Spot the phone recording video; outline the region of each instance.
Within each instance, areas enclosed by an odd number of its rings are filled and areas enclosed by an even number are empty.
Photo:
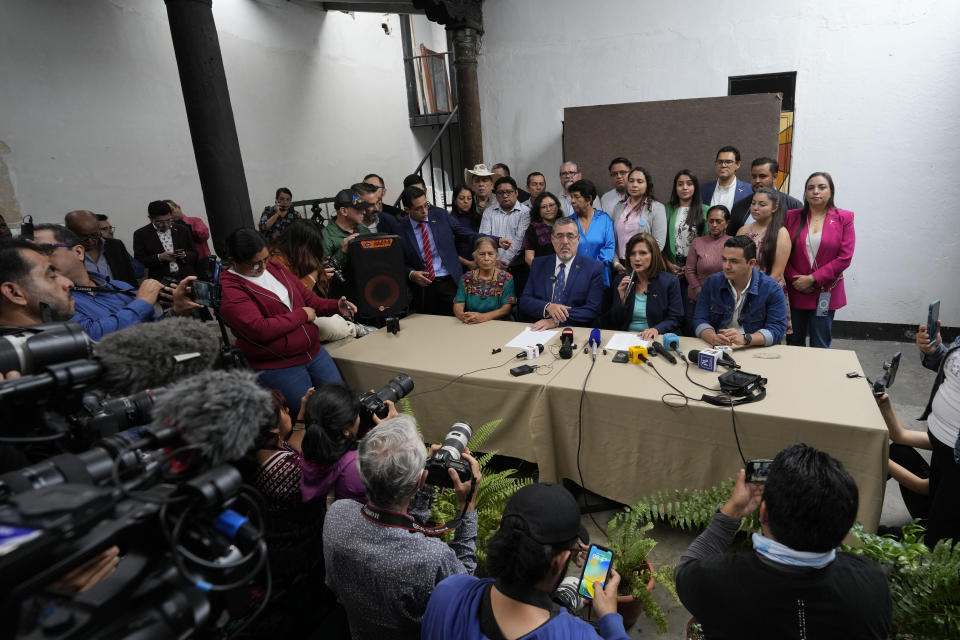
[[[580,579],[578,590],[581,596],[593,599],[595,584],[599,580],[599,589],[604,587],[612,564],[613,551],[599,545],[591,545],[588,554]]]

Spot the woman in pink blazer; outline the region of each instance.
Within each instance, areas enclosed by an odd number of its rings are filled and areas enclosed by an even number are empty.
[[[792,251],[784,272],[790,305],[793,333],[787,336],[788,345],[805,346],[808,333],[811,347],[830,348],[832,336],[832,322],[835,310],[846,305],[843,271],[850,265],[855,248],[854,212],[836,208],[834,204],[834,182],[827,172],[816,172],[809,177],[805,185],[804,208],[787,211],[785,225],[791,235]]]

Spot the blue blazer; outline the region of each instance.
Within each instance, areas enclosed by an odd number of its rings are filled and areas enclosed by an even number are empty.
[[[677,331],[681,327],[684,316],[684,311],[679,280],[675,275],[662,271],[649,282],[647,289],[646,315],[649,327],[657,329],[660,334]],[[618,277],[612,286],[613,292],[613,304],[611,308],[611,327],[620,330],[628,330],[633,318],[633,313],[636,296],[636,287],[629,294],[622,304],[616,288],[622,278]]]
[[[748,333],[760,332],[764,337],[765,345],[779,344],[784,338],[786,331],[787,307],[785,295],[781,286],[769,276],[753,268],[750,282],[746,291],[746,298],[740,312],[744,331]],[[695,333],[698,338],[702,331],[708,328],[718,331],[726,327],[730,322],[736,303],[722,271],[709,276],[704,283],[697,301],[694,316]]]
[[[462,269],[456,246],[456,238],[469,238],[471,244],[480,235],[460,223],[445,210],[432,206],[428,211],[428,224],[437,245],[433,250],[438,251],[442,264],[454,281],[458,283],[462,275]],[[402,238],[403,242],[405,273],[408,279],[411,271],[423,271],[427,269],[420,253],[417,239],[409,218],[396,221],[396,234]]]
[[[600,313],[604,291],[603,276],[603,266],[597,261],[577,254],[570,264],[563,295],[562,303],[571,307],[566,325],[590,327],[595,326]],[[519,302],[520,316],[524,321],[533,322],[543,318],[543,311],[552,298],[554,269],[556,264],[556,255],[536,257],[530,265],[530,274]]]
[[[736,185],[734,199],[734,203],[739,201],[752,195],[753,191],[752,186],[749,182],[745,182],[736,177]],[[712,181],[701,185],[701,200],[703,204],[709,206],[716,188],[717,180]],[[737,230],[735,228],[730,235],[735,235]]]

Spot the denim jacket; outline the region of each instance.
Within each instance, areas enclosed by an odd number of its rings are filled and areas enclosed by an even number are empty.
[[[746,333],[760,332],[764,337],[764,344],[767,346],[781,342],[785,334],[787,310],[784,293],[780,285],[770,277],[754,268],[741,311],[742,326]],[[695,334],[699,337],[702,331],[708,328],[718,331],[727,327],[736,306],[736,301],[723,273],[719,272],[708,277],[705,281],[698,299],[694,317]]]

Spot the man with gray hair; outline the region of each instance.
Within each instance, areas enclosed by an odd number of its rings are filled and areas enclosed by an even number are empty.
[[[366,506],[349,499],[334,501],[327,513],[322,534],[327,583],[346,610],[353,638],[419,638],[421,621],[429,598],[437,583],[451,575],[473,572],[476,567],[475,549],[477,526],[473,486],[479,486],[481,476],[477,462],[466,450],[462,457],[471,464],[473,482],[461,482],[455,470],[448,470],[463,518],[456,526],[453,540],[448,544],[421,531],[429,516],[433,487],[425,486],[427,453],[412,417],[402,415],[381,423],[360,441],[357,460],[358,470],[367,494]]]
[[[560,168],[559,175],[562,186],[562,190],[560,196],[563,212],[566,216],[574,216],[575,214],[567,189],[576,182],[582,179],[582,174],[577,163],[572,161],[564,161]],[[593,206],[596,209],[601,209],[600,200],[594,197]]]

